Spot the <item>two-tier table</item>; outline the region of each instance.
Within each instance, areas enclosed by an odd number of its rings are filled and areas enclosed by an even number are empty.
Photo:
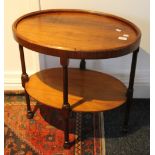
[[[13,32],[15,40],[19,43],[20,54],[22,70],[22,86],[24,87],[27,106],[27,117],[32,119],[33,115],[31,109],[29,95],[41,103],[62,110],[65,126],[64,133],[64,146],[69,147],[69,115],[71,111],[80,112],[100,112],[113,109],[125,103],[126,103],[126,109],[124,125],[124,129],[127,129],[130,107],[133,95],[133,89],[137,55],[139,50],[139,46],[141,35],[140,30],[132,23],[122,18],[113,15],[89,11],[77,10],[68,10],[56,9],[54,10],[47,10],[30,13],[23,16],[16,20],[13,25]],[[85,59],[104,59],[117,57],[125,55],[131,53],[133,54],[129,83],[128,88],[119,80],[107,74],[95,71],[85,69]],[[30,49],[34,51],[48,55],[60,57],[61,68],[56,68],[46,69],[36,73],[28,77],[26,71],[23,47]],[[69,68],[69,59],[81,59],[80,68]]]

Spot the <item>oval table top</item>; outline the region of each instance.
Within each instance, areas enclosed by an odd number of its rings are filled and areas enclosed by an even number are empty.
[[[141,34],[139,29],[134,24],[129,21],[119,17],[113,15],[95,12],[90,11],[61,9],[56,9],[52,10],[48,10],[33,12],[25,15],[16,20],[13,25],[13,29],[14,37],[19,44],[25,47],[30,49],[44,54],[62,57],[64,56],[69,58],[82,59],[80,58],[90,59],[109,58],[121,56],[132,52],[138,48],[140,42]]]

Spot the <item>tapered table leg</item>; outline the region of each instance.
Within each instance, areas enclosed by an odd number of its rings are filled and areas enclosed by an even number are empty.
[[[66,148],[66,149],[70,147],[69,136],[69,121],[70,109],[71,111],[70,106],[70,104],[68,102],[68,59],[63,57],[64,58],[60,58],[60,62],[62,66],[63,70],[63,110],[62,108],[63,112],[64,122],[65,126],[64,131],[64,148]]]
[[[64,122],[64,148],[66,148],[66,149],[70,147],[69,136],[69,120],[70,106],[69,105],[65,105],[63,108],[63,112]]]
[[[133,98],[133,94],[134,88],[133,90],[134,83],[135,73],[137,60],[137,56],[139,51],[139,47],[137,50],[133,52],[132,60],[131,69],[129,82],[129,86],[127,92],[127,99],[126,104],[125,117],[124,121],[123,132],[126,133],[128,132],[128,126],[130,111]]]
[[[24,88],[25,92],[25,96],[27,107],[27,118],[29,119],[33,118],[33,112],[31,110],[30,102],[30,98],[28,94],[25,89],[25,83],[29,80],[28,73],[27,75],[26,70],[25,61],[23,48],[20,44],[19,46],[20,56],[21,61],[22,73],[21,79],[23,88]]]
[[[25,90],[25,95],[27,107],[27,117],[28,119],[32,119],[34,114],[33,113],[31,109],[30,102],[30,98],[27,92]]]

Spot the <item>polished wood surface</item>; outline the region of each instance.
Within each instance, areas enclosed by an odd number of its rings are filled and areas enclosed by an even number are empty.
[[[125,102],[126,100],[126,88],[122,82],[115,78],[106,74],[94,71],[86,70],[85,71],[78,69],[72,69],[72,68],[68,70],[69,86],[68,90],[69,92],[68,100],[72,110],[74,111],[87,112],[95,112],[109,110],[119,106]],[[25,87],[30,96],[42,103],[50,106],[55,108],[62,109],[63,105],[63,80],[62,74],[63,76],[63,72],[62,68],[52,68],[54,69],[49,69],[41,71],[31,76],[30,77],[29,82],[26,83]]]
[[[45,11],[34,12],[26,15],[18,19],[13,25],[13,30],[15,39],[23,46],[38,52],[50,55],[57,56],[65,56],[69,58],[85,58],[89,59],[104,58],[108,58],[120,56],[130,53],[137,49],[139,45],[141,35],[139,29],[132,23],[126,20],[119,17],[107,14],[86,11],[78,10],[47,10]]]

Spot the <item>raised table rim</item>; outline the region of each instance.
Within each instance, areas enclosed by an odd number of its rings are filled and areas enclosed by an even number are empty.
[[[12,28],[15,40],[21,45],[27,48],[40,53],[53,56],[70,58],[77,59],[103,59],[117,57],[125,55],[130,53],[136,50],[139,46],[141,35],[141,33],[139,29],[136,25],[129,21],[121,17],[106,13],[94,11],[87,10],[73,9],[51,9],[47,10],[44,10],[32,12],[24,15],[20,17],[13,23]],[[61,12],[75,12],[84,13],[93,14],[101,16],[107,16],[111,18],[115,18],[116,19],[124,22],[128,24],[136,31],[137,35],[137,39],[131,43],[127,45],[119,47],[120,48],[109,49],[90,51],[73,51],[73,49],[66,48],[50,47],[42,46],[33,42],[28,41],[22,36],[18,33],[16,28],[19,22],[23,19],[34,15],[51,12]]]

